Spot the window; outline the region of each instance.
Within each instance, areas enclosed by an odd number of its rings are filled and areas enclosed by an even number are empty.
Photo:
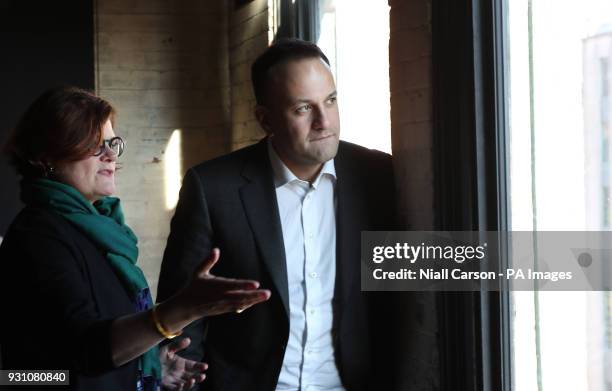
[[[609,66],[612,55],[612,1],[559,2],[548,0],[495,0],[490,2],[473,0],[465,2],[432,2],[432,27],[434,79],[434,165],[436,228],[450,230],[479,230],[564,231],[607,230],[610,224],[609,115]],[[540,391],[567,390],[612,391],[611,317],[610,292],[536,292],[510,292],[509,297],[479,292],[469,295],[440,295],[442,389]],[[602,270],[603,281],[610,289],[609,270]],[[467,367],[463,362],[476,363]]]
[[[610,213],[610,207],[609,209],[610,201],[609,203],[610,195],[609,188],[606,184],[602,189],[602,211],[601,215],[602,219],[602,228],[607,229],[610,227],[610,223],[609,219]]]
[[[609,120],[609,112],[610,108],[609,103],[609,84],[608,71],[609,73],[608,57],[600,58],[600,70],[599,74],[600,82],[601,93],[600,102],[600,113],[602,129],[606,131],[608,126]],[[590,38],[585,39],[585,45],[592,45],[595,40],[593,37],[588,37]]]
[[[612,3],[608,1],[557,2],[540,0],[507,1],[509,29],[510,129],[510,211],[513,230],[567,231],[608,230],[610,226],[609,114],[611,109],[608,97],[609,85],[609,64],[612,57]],[[612,391],[612,356],[610,346],[610,292],[540,292],[512,292],[512,306],[513,390],[569,390]]]
[[[386,1],[364,2],[357,2],[349,0],[319,0],[320,34],[317,43],[330,59],[338,88],[341,122],[341,139],[390,153],[391,145],[389,71],[389,55],[388,51],[389,33],[389,7]]]

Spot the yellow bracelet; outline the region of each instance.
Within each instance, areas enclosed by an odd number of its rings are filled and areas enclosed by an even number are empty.
[[[153,306],[151,313],[153,321],[157,330],[164,338],[168,339],[172,339],[182,334],[182,330],[181,330],[177,332],[173,333],[164,327],[160,321],[156,310],[158,306]]]

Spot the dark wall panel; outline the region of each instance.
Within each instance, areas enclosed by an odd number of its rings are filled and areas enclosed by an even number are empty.
[[[62,84],[70,84],[94,90],[94,29],[93,0],[62,0],[54,1],[0,0],[0,146],[5,143],[8,133],[12,129],[27,106],[45,89]],[[0,163],[0,236],[4,235],[10,223],[22,206],[19,200],[19,179],[3,154]]]

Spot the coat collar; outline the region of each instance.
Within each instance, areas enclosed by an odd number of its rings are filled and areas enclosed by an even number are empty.
[[[266,138],[255,145],[242,170],[242,175],[248,182],[239,190],[244,209],[262,259],[269,273],[288,317],[289,311],[288,288],[286,262],[282,230],[272,172],[266,146]]]

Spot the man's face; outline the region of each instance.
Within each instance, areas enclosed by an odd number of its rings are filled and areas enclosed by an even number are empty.
[[[318,171],[323,163],[335,157],[339,141],[339,114],[336,96],[336,86],[329,68],[320,58],[309,58],[278,65],[270,70],[271,73],[266,92],[265,107],[258,107],[258,119],[271,138],[275,150],[284,163],[299,177],[298,172],[307,172]]]

